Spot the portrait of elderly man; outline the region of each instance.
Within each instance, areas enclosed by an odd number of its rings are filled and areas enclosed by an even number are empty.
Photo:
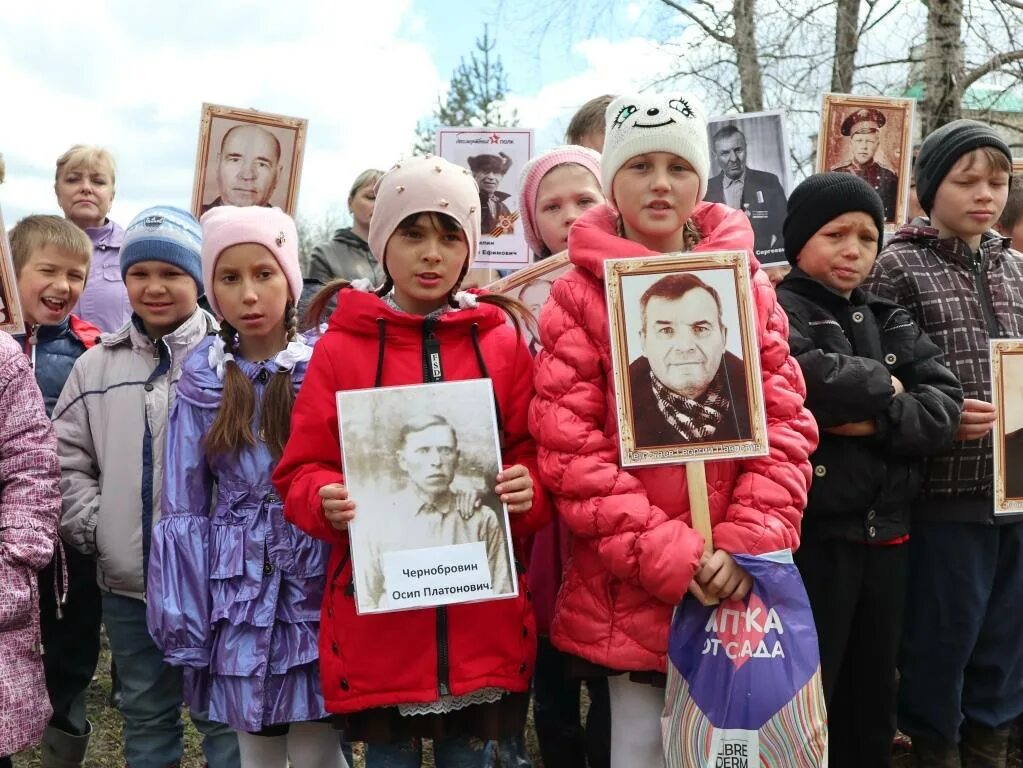
[[[502,181],[512,165],[512,160],[505,152],[496,154],[482,154],[468,157],[467,162],[479,188],[481,205],[481,233],[494,235],[507,234],[513,232],[514,217],[506,202],[512,195],[498,189]]]
[[[865,180],[877,191],[883,202],[885,214],[885,221],[895,221],[898,184],[898,176],[890,169],[879,164],[875,158],[881,142],[881,131],[887,122],[883,112],[874,108],[859,108],[846,117],[841,124],[840,131],[842,135],[848,137],[851,149],[851,162],[834,167],[833,171],[851,173]]]
[[[260,126],[243,124],[232,127],[224,134],[216,160],[217,198],[202,207],[203,214],[211,208],[223,205],[246,206],[269,206],[282,168],[280,141],[272,132]]]
[[[369,538],[370,559],[366,566],[367,602],[379,608],[386,592],[381,556],[386,552],[480,542],[485,543],[494,594],[512,593],[511,569],[507,551],[507,542],[501,514],[484,504],[465,504],[465,495],[452,488],[460,464],[461,456],[456,431],[443,416],[430,414],[411,418],[400,429],[395,454],[396,464],[403,478],[401,489],[388,500],[390,508],[373,514],[374,528]]]
[[[648,449],[690,443],[715,442],[751,438],[751,430],[743,360],[726,349],[728,330],[723,322],[721,300],[717,291],[694,274],[670,274],[656,281],[641,296],[640,307],[642,355],[630,364],[629,371],[636,449]]]
[[[706,200],[723,204],[746,213],[754,230],[755,254],[762,261],[784,261],[784,245],[782,228],[786,214],[787,200],[782,183],[775,174],[747,167],[747,140],[743,132],[735,125],[725,125],[712,136],[712,155],[720,169],[719,173],[708,180]]]

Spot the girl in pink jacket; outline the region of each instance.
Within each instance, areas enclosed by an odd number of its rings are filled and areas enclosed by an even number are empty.
[[[663,765],[660,728],[669,623],[674,607],[688,593],[722,599],[743,599],[751,586],[750,577],[733,561],[732,553],[761,553],[796,546],[810,475],[809,455],[817,443],[816,424],[803,405],[805,390],[800,370],[788,352],[786,319],[767,278],[752,255],[753,233],[745,213],[721,205],[701,202],[707,188],[709,153],[704,112],[693,98],[621,96],[609,105],[601,176],[608,204],[592,208],[572,226],[567,245],[574,269],[556,281],[540,319],[542,350],[536,364],[536,398],[531,406],[530,427],[538,442],[541,478],[555,497],[558,513],[572,531],[572,550],[552,625],[553,645],[571,655],[572,673],[585,677],[608,675],[611,704],[611,767]],[[769,457],[708,462],[706,469],[715,551],[705,556],[703,539],[691,526],[685,470],[683,466],[625,470],[620,467],[603,267],[604,260],[685,251],[749,251],[770,448]]]
[[[47,565],[53,556],[60,510],[59,467],[54,432],[27,356],[9,334],[0,332],[0,768],[11,768],[10,755],[39,742],[51,712],[44,676],[37,595],[37,571]]]

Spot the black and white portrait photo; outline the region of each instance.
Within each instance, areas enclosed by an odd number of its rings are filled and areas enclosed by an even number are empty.
[[[223,205],[246,206],[276,206],[293,216],[297,198],[307,122],[303,119],[208,104],[203,104],[192,204],[193,213],[198,217],[209,209]]]
[[[747,213],[754,232],[754,252],[761,265],[786,263],[782,230],[786,214],[787,192],[791,185],[783,112],[763,112],[712,118],[708,122],[708,134],[713,174],[708,181],[706,200],[724,204]]]
[[[346,486],[359,511],[350,528],[357,608],[360,613],[398,610],[517,595],[507,513],[493,490],[501,464],[492,386],[488,379],[340,392],[337,396]]]
[[[994,438],[995,486],[995,513],[1016,514],[1023,513],[1023,339],[1000,339],[991,341],[992,383],[997,416]]]
[[[605,266],[617,398],[622,465],[680,463],[690,459],[760,455],[766,451],[765,428],[757,349],[752,332],[752,304],[748,282],[746,254],[686,256],[616,260]]]
[[[480,194],[481,241],[474,265],[506,269],[517,269],[530,263],[530,254],[519,220],[521,214],[518,210],[519,180],[522,168],[533,155],[533,130],[517,128],[443,127],[438,130],[436,143],[438,155],[467,169],[476,182]]]

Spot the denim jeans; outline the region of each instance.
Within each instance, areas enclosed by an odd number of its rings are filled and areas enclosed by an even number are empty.
[[[487,742],[484,753],[483,768],[494,768],[498,765],[502,768],[532,768],[532,763],[529,757],[524,737],[520,735]]]
[[[124,754],[126,764],[131,768],[164,768],[181,760],[183,754],[182,693],[182,669],[164,664],[162,652],[155,646],[148,632],[145,605],[142,601],[105,592],[102,596],[103,619],[122,686],[122,702],[120,710],[124,720]],[[190,712],[192,722],[203,735],[203,750],[210,768],[240,768],[237,735],[226,725],[209,721],[197,712]]]
[[[484,768],[485,744],[482,740],[465,737],[433,740],[434,756],[436,768]],[[399,743],[367,743],[366,748],[366,768],[420,768],[422,757],[422,743],[418,738]]]

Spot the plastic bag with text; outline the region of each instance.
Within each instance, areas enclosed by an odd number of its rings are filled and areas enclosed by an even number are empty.
[[[716,606],[704,606],[689,597],[677,607],[669,635],[668,685],[661,727],[667,768],[816,768],[827,765],[827,728],[816,631],[807,595],[789,550],[758,556],[736,555],[735,560],[753,576],[753,589],[744,601],[728,601]]]

